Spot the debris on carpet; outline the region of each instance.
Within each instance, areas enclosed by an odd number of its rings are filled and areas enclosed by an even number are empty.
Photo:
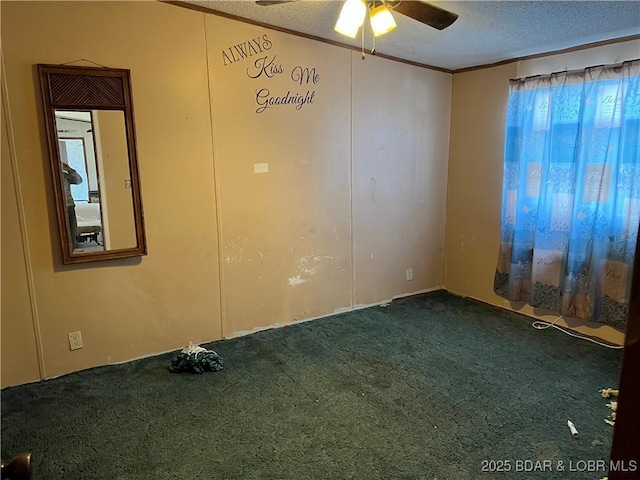
[[[603,398],[609,398],[612,396],[618,397],[619,392],[620,391],[616,389],[612,389],[608,388],[609,389],[604,389],[600,390],[601,393]]]
[[[617,404],[619,402],[611,400],[607,405],[612,411],[609,418],[604,419],[605,423],[614,427],[616,418]],[[618,397],[619,391],[616,389],[604,389],[600,391],[603,398]]]
[[[197,345],[194,345],[190,342],[189,346],[181,350],[168,368],[173,373],[187,372],[200,374],[206,371],[218,371],[223,369],[224,363],[223,358],[218,355],[215,351],[206,349]]]

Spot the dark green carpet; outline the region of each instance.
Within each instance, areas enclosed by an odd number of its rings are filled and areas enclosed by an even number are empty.
[[[530,319],[442,292],[438,292],[367,309],[206,345],[225,358],[225,370],[216,373],[172,374],[166,369],[175,354],[168,354],[115,366],[97,368],[2,391],[2,453],[4,458],[23,451],[34,452],[35,479],[325,479],[440,479],[600,479],[605,472],[568,471],[571,465],[579,469],[583,461],[608,460],[613,429],[602,420],[611,413],[598,389],[617,386],[622,353],[569,337],[552,329],[541,332],[532,329]],[[516,472],[516,461],[546,461],[565,464],[565,472]],[[511,473],[482,473],[483,461],[511,461]],[[566,424],[571,418],[582,435],[572,440]]]

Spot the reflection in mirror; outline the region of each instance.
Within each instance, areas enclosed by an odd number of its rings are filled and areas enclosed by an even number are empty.
[[[63,186],[68,217],[68,231],[73,243],[73,254],[106,250],[133,248],[137,245],[131,188],[131,177],[128,159],[126,132],[123,112],[104,110],[82,111],[69,111],[56,109],[55,113]]]
[[[129,71],[122,69],[53,65],[38,65],[52,173],[63,263],[74,263],[146,255],[146,246],[136,151]]]

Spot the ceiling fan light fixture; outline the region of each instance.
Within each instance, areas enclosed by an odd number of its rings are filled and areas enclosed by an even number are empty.
[[[347,0],[343,6],[339,17],[334,28],[336,32],[351,38],[355,38],[366,17],[366,3],[362,0]]]
[[[373,33],[377,37],[389,32],[396,28],[396,23],[389,9],[384,4],[379,6],[375,7],[370,10],[370,21]]]

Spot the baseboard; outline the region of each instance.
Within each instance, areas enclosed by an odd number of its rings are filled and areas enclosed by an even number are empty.
[[[329,317],[340,314],[388,304],[396,300],[421,295],[432,292],[443,290],[443,286],[434,287],[413,292],[400,294],[388,299],[369,304],[359,304],[348,307],[339,308],[328,314],[286,322],[279,322],[263,327],[256,327],[255,329],[233,332],[223,339],[228,339],[240,337],[267,330],[277,328],[283,328],[292,325],[311,321]]]
[[[443,289],[451,294],[480,303],[536,321],[550,324],[555,322],[540,316],[527,312],[522,312],[506,306],[497,304],[472,296],[463,294],[446,289]],[[588,332],[582,331],[568,324],[564,321],[562,324],[556,325],[560,328],[571,332],[574,336],[583,337],[588,340],[595,340],[615,348],[622,347],[623,344],[613,340],[596,335],[595,332]],[[577,327],[593,329],[608,327],[614,330],[611,326],[604,324],[598,324],[590,322],[585,322]],[[543,315],[555,317],[564,317],[556,312],[549,311]],[[526,304],[526,302],[521,303]]]
[[[211,340],[198,342],[199,345],[214,343],[223,340],[241,337],[262,331],[278,328],[283,328],[287,326],[330,317],[338,314],[356,311],[388,304],[394,301],[422,295],[433,292],[444,290],[444,286],[436,286],[431,288],[400,294],[388,299],[368,304],[360,304],[348,307],[340,308],[331,313],[319,316],[287,322],[282,322],[276,323],[263,327],[259,327],[249,330],[234,332],[222,339]],[[123,364],[161,355],[172,353],[182,349],[184,345],[167,350],[148,354],[116,362],[111,362],[104,364],[86,368],[78,371],[90,370],[91,369]],[[38,379],[28,383],[35,383],[50,380],[78,372],[74,371],[54,376],[48,376],[42,379]],[[5,388],[11,388],[12,386],[2,387]]]

